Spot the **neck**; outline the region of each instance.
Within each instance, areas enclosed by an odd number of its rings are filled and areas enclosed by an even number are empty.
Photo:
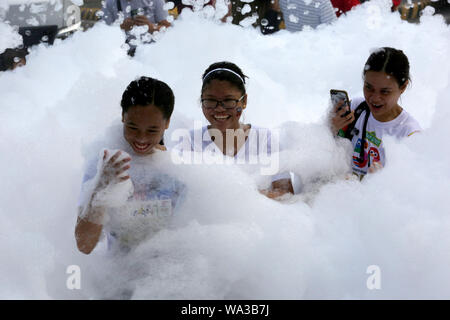
[[[221,130],[212,126],[209,126],[208,129],[217,129],[221,131],[222,139],[222,145],[218,139],[213,140],[215,144],[219,147],[224,154],[231,156],[235,156],[246,140],[248,135],[248,130],[251,126],[239,123],[235,128],[228,128],[224,130]],[[230,136],[230,142],[227,138],[226,130],[230,130],[234,131],[232,136]],[[240,129],[243,130],[240,132],[235,132]]]
[[[388,114],[384,114],[380,116],[377,116],[373,114],[373,117],[378,121],[382,122],[386,122],[391,121],[398,117],[402,111],[403,110],[402,107],[397,104]]]

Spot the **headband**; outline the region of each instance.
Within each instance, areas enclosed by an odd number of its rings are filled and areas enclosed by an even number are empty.
[[[221,71],[226,71],[231,73],[235,75],[240,79],[243,84],[245,84],[244,80],[243,79],[239,74],[232,70],[225,68],[216,68],[218,69],[214,69],[207,73],[203,78],[203,83],[207,77],[214,72]]]

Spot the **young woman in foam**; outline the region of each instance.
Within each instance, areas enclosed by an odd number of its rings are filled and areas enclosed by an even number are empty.
[[[233,158],[236,163],[251,163],[251,157],[259,157],[264,153],[270,157],[275,150],[272,150],[272,138],[269,130],[240,122],[241,117],[247,105],[248,96],[246,92],[245,81],[246,77],[238,66],[230,62],[218,62],[209,66],[205,71],[202,78],[203,82],[201,92],[201,104],[203,113],[210,125],[204,126],[201,130],[191,131],[190,138],[190,151],[201,152],[213,152]],[[294,187],[289,173],[273,175],[271,188],[262,192],[273,199],[288,192],[294,193]]]
[[[158,80],[146,77],[142,77],[130,83],[123,94],[121,102],[122,112],[122,125],[111,135],[118,135],[111,144],[119,151],[104,150],[100,158],[88,163],[88,168],[85,174],[79,205],[79,215],[76,226],[75,233],[78,249],[87,255],[95,248],[103,231],[106,233],[108,248],[112,251],[126,252],[148,235],[151,231],[159,228],[169,219],[183,192],[183,187],[181,183],[151,166],[150,161],[158,156],[165,156],[160,153],[166,150],[162,143],[165,130],[169,127],[170,119],[174,106],[174,94],[168,85]],[[114,194],[105,200],[105,194],[113,188],[126,188],[127,183],[132,186],[125,198],[121,201],[119,196]]]
[[[408,59],[402,51],[393,48],[385,47],[372,53],[366,62],[363,73],[364,83],[364,97],[352,99],[350,108],[351,112],[346,116],[346,107],[339,109],[343,105],[342,101],[334,107],[331,121],[333,133],[352,139],[353,150],[352,172],[361,178],[366,174],[381,168],[385,165],[385,152],[382,140],[384,136],[393,136],[399,138],[407,137],[421,130],[420,126],[416,120],[399,105],[399,99],[408,86],[410,80],[409,65]],[[358,118],[355,123],[355,116],[360,113]],[[355,129],[349,132],[353,125]]]

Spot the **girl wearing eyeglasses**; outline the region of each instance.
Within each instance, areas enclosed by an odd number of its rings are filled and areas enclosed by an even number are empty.
[[[241,117],[247,105],[246,81],[247,77],[238,66],[230,62],[218,62],[209,66],[204,72],[202,78],[201,101],[202,111],[209,125],[205,126],[200,131],[191,131],[190,138],[191,151],[198,152],[211,152],[217,155],[234,158],[235,163],[249,163],[264,153],[268,157],[278,150],[278,145],[272,144],[272,135],[268,129],[256,127],[251,124],[241,122]],[[260,191],[272,199],[287,193],[295,193],[290,174],[286,173],[273,175],[271,186],[268,190]]]

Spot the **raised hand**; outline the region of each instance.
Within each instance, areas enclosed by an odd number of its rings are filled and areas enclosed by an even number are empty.
[[[125,158],[118,160],[122,153],[119,149],[112,157],[108,159],[108,150],[104,150],[103,162],[97,185],[97,189],[105,189],[108,185],[125,181],[130,177],[126,174],[121,176],[124,172],[130,168],[129,162],[131,161],[131,157],[127,156]]]
[[[344,101],[345,100],[342,100],[334,106],[331,117],[331,123],[332,129],[335,134],[341,129],[350,124],[355,120],[354,111],[350,111],[350,106],[346,105]]]

